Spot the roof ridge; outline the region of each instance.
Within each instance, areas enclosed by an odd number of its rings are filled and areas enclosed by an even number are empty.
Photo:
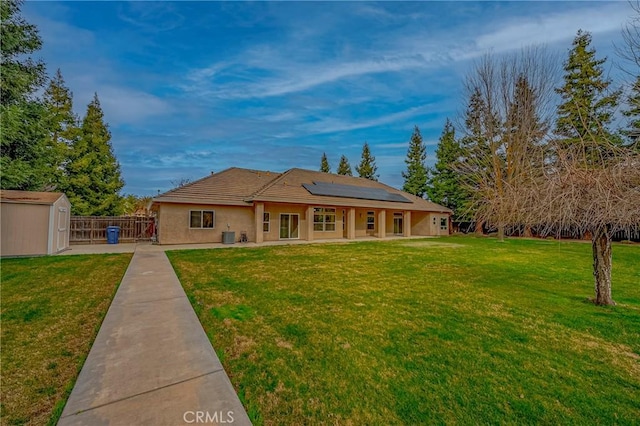
[[[401,189],[395,188],[385,183],[378,180],[374,180],[359,176],[342,175],[335,173],[330,173],[313,170],[298,168],[291,169],[292,170],[300,170],[306,172],[310,172],[320,174],[324,174],[334,176],[339,176],[342,178],[347,178],[356,179],[361,181],[365,181],[374,182],[387,188],[392,189],[397,191],[406,192]]]
[[[276,177],[270,181],[268,182],[252,194],[247,198],[247,202],[252,200],[268,189],[269,187],[273,186],[276,182],[280,180],[284,177],[289,174],[294,170],[296,169],[293,168],[281,173]]]
[[[218,172],[210,174],[201,178],[178,187],[169,190],[159,194],[152,198],[155,198],[167,195],[191,186],[202,181],[229,171],[238,167],[229,167]]]

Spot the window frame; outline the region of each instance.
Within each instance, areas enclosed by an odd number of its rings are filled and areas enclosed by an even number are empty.
[[[447,230],[448,228],[448,218],[446,217],[441,217],[440,220],[440,230]]]
[[[375,222],[376,216],[375,211],[367,211],[366,223],[366,227],[367,231],[375,231]]]
[[[270,231],[270,212],[263,212],[263,233],[269,233]],[[265,226],[266,224],[266,228],[265,230]]]
[[[189,229],[202,229],[206,230],[215,229],[215,210],[189,210]],[[205,213],[211,213],[212,220],[211,226],[204,227],[204,217]],[[199,220],[200,226],[192,226],[193,224],[192,219],[193,221],[193,214],[199,212]]]
[[[337,214],[337,209],[334,207],[313,207],[313,228],[314,232],[336,232]],[[320,217],[320,220],[315,220]]]

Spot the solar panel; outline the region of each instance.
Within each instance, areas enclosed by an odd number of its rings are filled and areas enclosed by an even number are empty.
[[[315,182],[314,180],[313,184],[303,184],[303,187],[313,195],[338,197],[343,198],[350,198],[371,200],[392,202],[411,203],[411,201],[399,194],[390,192],[381,188],[371,188],[349,185],[324,182]]]

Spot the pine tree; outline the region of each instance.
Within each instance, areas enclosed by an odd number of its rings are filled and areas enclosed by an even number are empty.
[[[345,175],[352,176],[352,170],[348,160],[346,156],[342,155],[337,169],[337,174],[341,175]]]
[[[54,76],[44,94],[44,104],[47,110],[47,127],[49,131],[49,136],[47,139],[47,148],[52,154],[50,166],[54,173],[58,189],[66,190],[66,166],[69,160],[69,150],[79,136],[78,118],[73,111],[72,98],[72,94],[68,87],[67,88],[59,68]]]
[[[456,140],[455,133],[455,128],[448,118],[447,119],[440,138],[436,152],[436,156],[437,160],[427,189],[427,193],[430,200],[453,210],[456,220],[467,219],[464,215],[468,195],[455,168],[462,156],[462,149],[460,143]]]
[[[46,131],[45,110],[42,104],[34,95],[43,86],[45,79],[45,67],[42,62],[33,60],[29,55],[40,49],[42,44],[36,27],[26,22],[20,15],[21,0],[2,0],[0,4],[0,16],[1,20],[0,31],[1,68],[0,77],[0,119],[2,126],[0,133],[0,145],[1,149],[0,168],[1,172],[0,187],[7,189],[42,190],[50,189],[52,179],[50,170],[47,166],[49,155],[45,145]]]
[[[627,109],[621,111],[623,115],[628,118],[627,127],[621,132],[628,140],[630,144],[636,144],[636,147],[640,149],[640,76],[637,76],[635,81],[631,88],[631,92],[627,98]]]
[[[331,171],[329,163],[327,158],[326,153],[323,153],[321,160],[321,162],[320,171],[326,173],[331,173]]]
[[[124,185],[120,172],[120,166],[113,154],[110,142],[111,135],[104,121],[104,115],[96,93],[92,102],[88,105],[86,114],[82,122],[80,135],[74,142],[71,150],[70,161],[67,167],[68,173],[68,181],[67,194],[72,204],[72,213],[76,215],[118,215],[122,213],[122,204],[119,192]]]
[[[363,146],[361,160],[360,164],[356,166],[356,170],[360,177],[375,181],[377,181],[379,176],[376,174],[377,170],[377,166],[375,163],[375,157],[371,155],[370,149],[368,144],[366,141]]]
[[[593,163],[601,156],[600,147],[605,140],[616,141],[608,127],[612,120],[614,110],[618,103],[620,91],[608,92],[612,81],[603,78],[603,68],[606,58],[597,59],[595,49],[590,48],[592,39],[590,33],[579,30],[574,40],[567,60],[564,65],[564,85],[555,91],[561,96],[562,102],[558,107],[555,133],[563,139],[563,145],[568,146],[582,145],[581,154],[587,164]]]
[[[404,180],[403,191],[407,192],[422,198],[426,195],[427,191],[428,174],[429,172],[425,164],[426,156],[426,149],[418,126],[415,126],[411,138],[409,147],[405,161],[407,165],[407,171],[402,173]]]

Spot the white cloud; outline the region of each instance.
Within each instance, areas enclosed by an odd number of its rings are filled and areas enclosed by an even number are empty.
[[[346,121],[346,120],[330,118],[313,123],[301,126],[308,134],[321,134],[338,132],[355,130],[374,127],[397,122],[420,115],[428,110],[428,106],[418,106],[406,110],[391,114],[387,114],[371,119],[359,121]]]
[[[533,44],[551,44],[566,40],[571,40],[579,28],[595,34],[605,33],[615,31],[620,32],[621,23],[627,20],[629,13],[629,6],[624,2],[613,3],[541,16],[524,18],[520,17],[514,19],[499,26],[497,30],[483,34],[476,39],[476,50],[466,51],[461,58],[476,57],[479,50],[481,53],[490,49],[497,53],[505,52]]]
[[[101,86],[97,90],[101,105],[109,121],[120,124],[129,123],[136,123],[148,118],[169,113],[171,109],[170,105],[162,99],[154,95],[133,89],[123,87],[109,86]]]
[[[229,83],[221,86],[217,85],[215,79],[217,75],[225,72],[225,66],[221,64],[215,64],[209,67],[193,70],[187,78],[192,83],[181,87],[190,92],[199,92],[204,96],[215,96],[228,99],[259,98],[279,96],[305,91],[326,84],[358,76],[402,71],[408,69],[425,68],[434,65],[434,60],[428,55],[397,55],[391,54],[358,61],[335,62],[327,65],[320,65],[296,64],[282,58],[272,57],[270,68],[262,71],[271,74],[279,74],[279,76],[261,79],[253,82]],[[242,72],[243,64],[228,65],[228,68],[241,68],[233,74]]]

